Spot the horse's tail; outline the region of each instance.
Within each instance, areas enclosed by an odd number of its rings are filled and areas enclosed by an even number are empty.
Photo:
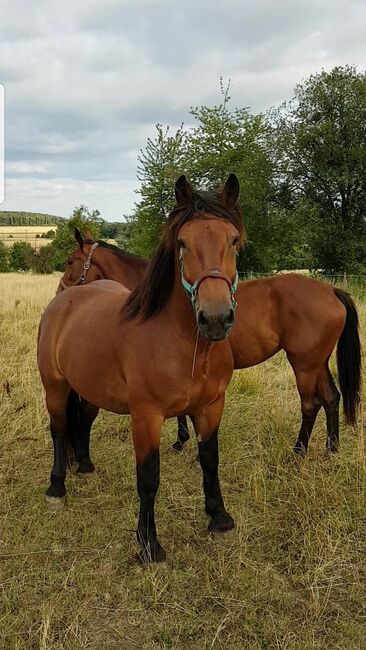
[[[79,395],[71,388],[68,399],[66,409],[67,425],[64,437],[64,452],[66,465],[70,468],[76,460],[76,438],[79,427],[80,419],[80,402]]]
[[[337,361],[339,382],[343,400],[343,405],[347,424],[355,425],[357,418],[357,413],[360,402],[361,380],[361,347],[358,328],[359,324],[357,309],[350,295],[344,291],[336,288],[334,293],[342,303],[346,309],[347,314],[344,328],[338,342],[337,351]]]

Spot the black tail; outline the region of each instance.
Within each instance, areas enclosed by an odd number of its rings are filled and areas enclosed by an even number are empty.
[[[337,297],[346,308],[347,314],[345,326],[338,342],[337,351],[337,361],[339,382],[342,395],[345,415],[347,424],[355,425],[357,418],[357,414],[360,401],[361,381],[361,347],[358,329],[359,323],[356,307],[350,295],[342,290],[336,288],[335,293]]]
[[[68,398],[66,410],[67,424],[66,432],[64,436],[64,449],[66,465],[70,468],[76,460],[76,439],[80,418],[80,402],[79,395],[73,390],[71,390]]]

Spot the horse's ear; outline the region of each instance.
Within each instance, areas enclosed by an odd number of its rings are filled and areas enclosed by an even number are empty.
[[[89,241],[94,242],[94,238],[90,231],[89,230],[85,230],[83,234],[84,234],[84,240],[89,240],[87,241],[91,242]]]
[[[237,177],[234,173],[230,173],[230,174],[225,184],[223,189],[222,194],[223,201],[227,207],[232,208],[236,206],[239,195],[240,190],[240,186],[239,181]]]
[[[191,203],[193,200],[193,190],[191,185],[189,181],[185,175],[181,175],[177,180],[175,184],[175,196],[178,206],[186,205],[187,203]]]
[[[83,247],[83,239],[81,234],[78,228],[75,227],[74,230],[74,235],[76,240],[79,245],[80,249],[84,248]]]

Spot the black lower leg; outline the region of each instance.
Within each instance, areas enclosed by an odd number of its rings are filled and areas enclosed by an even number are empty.
[[[154,513],[154,509],[155,499],[159,484],[159,452],[158,450],[149,454],[142,463],[137,463],[137,487],[140,500],[140,509],[137,532],[137,539],[141,547],[141,559],[145,562],[155,562],[164,561],[166,557],[165,551],[157,540]]]
[[[326,412],[327,432],[327,449],[332,453],[338,452],[339,448],[339,393],[332,402],[325,405],[324,406]]]
[[[311,434],[320,406],[317,404],[312,407],[312,409],[302,413],[302,422],[299,434],[293,450],[296,454],[304,456],[306,455],[308,449],[308,445]]]
[[[94,420],[98,412],[98,409],[85,401],[86,400],[81,400],[80,409],[80,414],[78,430],[78,434],[76,437],[76,459],[78,463],[77,473],[87,473],[92,472],[96,469],[90,458],[90,431]]]
[[[178,422],[178,430],[177,439],[175,443],[173,444],[173,448],[177,451],[182,451],[184,444],[188,441],[190,437],[188,429],[188,425],[186,416],[180,416],[177,418]]]
[[[51,483],[45,494],[50,497],[60,498],[66,495],[65,482],[66,475],[65,466],[65,449],[64,449],[66,430],[66,421],[61,424],[54,422],[51,418],[51,432],[54,450],[54,462],[51,473]]]
[[[218,463],[219,459],[218,452],[218,433],[217,430],[208,438],[198,443],[199,451],[199,458],[203,473],[203,484],[205,496],[205,511],[212,518],[208,528],[212,531],[225,531],[234,528],[234,521],[225,508],[221,492],[218,475]]]

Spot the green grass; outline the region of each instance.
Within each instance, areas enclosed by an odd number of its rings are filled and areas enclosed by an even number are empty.
[[[44,502],[52,458],[47,416],[35,360],[36,332],[41,311],[56,290],[57,278],[16,275],[0,276],[1,345],[0,350],[1,397],[0,406],[0,520],[0,649],[222,648],[263,650],[354,649],[366,647],[366,568],[365,457],[362,417],[357,431],[341,425],[341,454],[330,460],[324,457],[325,430],[324,417],[319,416],[310,445],[309,458],[299,463],[289,454],[299,426],[299,404],[292,373],[282,353],[265,364],[236,374],[229,388],[220,437],[221,481],[227,507],[236,520],[236,529],[224,537],[210,537],[204,512],[201,472],[195,460],[196,446],[192,440],[180,456],[169,451],[175,436],[175,422],[165,424],[161,452],[161,481],[156,510],[159,537],[167,552],[167,562],[160,566],[141,567],[136,560],[135,528],[138,503],[135,487],[134,457],[128,419],[102,412],[95,424],[92,437],[92,456],[98,470],[89,478],[67,477],[67,507],[61,512],[49,512]],[[363,327],[366,320],[366,306],[359,303]]]

